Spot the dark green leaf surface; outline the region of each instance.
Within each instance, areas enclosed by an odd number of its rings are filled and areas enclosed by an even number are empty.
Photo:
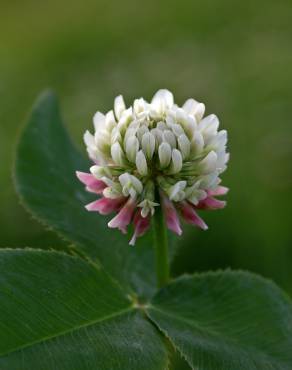
[[[274,284],[260,277],[248,273],[227,271],[225,272],[199,274],[192,277],[182,277],[160,291],[154,298],[148,312],[149,316],[182,354],[193,368],[197,370],[292,370],[292,303]]]
[[[90,163],[76,150],[62,124],[57,100],[54,94],[47,92],[42,95],[33,109],[31,117],[23,133],[18,146],[17,154],[15,180],[17,190],[25,204],[34,215],[48,226],[54,229],[67,239],[78,245],[87,254],[93,259],[98,258],[106,269],[118,280],[124,284],[128,284],[142,295],[153,294],[155,283],[155,275],[153,251],[151,246],[149,234],[133,248],[128,245],[130,235],[124,236],[120,232],[107,228],[108,219],[95,213],[88,213],[83,206],[93,200],[94,195],[86,193],[83,185],[76,179],[75,170],[89,171]]]
[[[167,355],[161,337],[157,331],[132,304],[119,287],[101,268],[75,257],[71,257],[58,252],[23,250],[1,250],[0,255],[0,370],[90,370],[94,369],[107,370],[165,370],[167,366]]]

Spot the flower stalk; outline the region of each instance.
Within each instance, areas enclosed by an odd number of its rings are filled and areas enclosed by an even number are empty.
[[[166,228],[163,211],[161,207],[158,207],[156,210],[152,219],[153,223],[152,228],[153,226],[154,245],[156,261],[156,268],[157,284],[158,288],[160,288],[167,284],[170,278],[169,273],[169,266],[168,245],[168,241]]]

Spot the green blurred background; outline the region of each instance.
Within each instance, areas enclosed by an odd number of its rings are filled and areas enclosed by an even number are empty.
[[[81,147],[83,131],[91,126],[93,113],[97,110],[110,110],[115,95],[122,93],[129,104],[133,98],[142,96],[149,99],[158,88],[167,88],[173,91],[179,104],[190,96],[206,103],[208,113],[216,113],[229,133],[230,166],[223,177],[225,185],[231,188],[228,198],[228,207],[222,211],[205,213],[205,218],[210,227],[208,232],[187,228],[173,267],[173,273],[229,267],[255,271],[273,279],[292,294],[292,234],[291,230],[292,144],[292,21],[292,1],[187,1],[91,1],[52,0],[48,1],[0,1],[0,179],[0,234],[2,247],[31,246],[60,246],[61,242],[52,233],[44,231],[20,206],[14,191],[11,178],[14,149],[20,129],[37,94],[46,87],[53,87],[60,96],[64,118],[77,144]]]

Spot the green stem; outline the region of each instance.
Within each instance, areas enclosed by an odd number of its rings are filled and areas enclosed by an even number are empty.
[[[155,250],[156,262],[157,286],[160,288],[167,284],[169,280],[169,273],[168,250],[168,244],[166,228],[162,208],[161,206],[156,207],[153,219],[154,246]]]

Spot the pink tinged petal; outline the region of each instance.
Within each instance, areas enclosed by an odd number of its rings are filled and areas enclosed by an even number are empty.
[[[172,202],[168,198],[163,195],[162,196],[162,204],[165,217],[167,226],[170,230],[179,235],[183,234],[180,226],[180,223],[177,212]]]
[[[206,210],[213,209],[221,209],[225,207],[226,203],[225,201],[222,201],[212,197],[208,197],[198,203],[195,207],[198,209],[208,209]]]
[[[222,186],[218,186],[218,187],[212,190],[207,190],[207,194],[210,196],[221,196],[227,194],[229,190],[229,188]]]
[[[89,211],[96,211],[103,215],[107,215],[115,211],[118,211],[125,201],[126,198],[122,198],[112,199],[103,197],[85,206],[85,208]]]
[[[180,202],[181,214],[185,221],[190,224],[197,226],[202,229],[205,230],[209,229],[208,228],[208,227],[201,217],[199,217],[194,208],[192,205],[184,201],[182,202]]]
[[[86,185],[86,190],[90,192],[97,193],[102,193],[102,192],[105,188],[107,185],[102,181],[95,178],[92,174],[78,171],[76,171],[76,175],[77,177],[82,183]]]
[[[106,185],[104,187],[104,184],[99,187],[94,187],[96,188],[90,187],[86,187],[86,190],[91,193],[100,194],[102,194],[104,189],[105,189]]]
[[[84,184],[87,186],[91,186],[94,182],[96,180],[94,176],[90,173],[80,172],[81,171],[76,171],[76,175],[79,180]]]
[[[134,226],[135,227],[133,236],[129,243],[131,245],[135,245],[135,244],[137,237],[139,237],[145,234],[145,233],[148,229],[150,225],[150,216],[144,217],[141,215],[141,211],[140,210],[136,212],[136,213],[133,220]]]
[[[111,228],[117,228],[123,232],[124,233],[126,233],[126,228],[130,223],[132,219],[133,214],[136,207],[136,201],[132,198],[130,197],[126,203],[116,216],[107,224]]]

